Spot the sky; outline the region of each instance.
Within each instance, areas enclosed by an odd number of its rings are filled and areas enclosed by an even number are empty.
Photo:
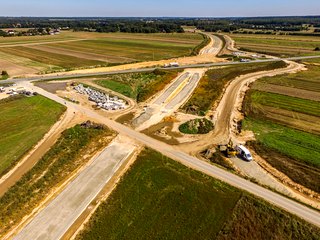
[[[73,0],[0,0],[0,16],[36,16],[41,17],[45,16],[58,17],[152,17],[231,17],[254,16],[283,16],[320,15],[320,0],[159,0],[161,1],[144,0]]]

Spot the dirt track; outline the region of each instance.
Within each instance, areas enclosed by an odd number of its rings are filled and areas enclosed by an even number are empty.
[[[181,149],[190,153],[195,154],[203,150],[207,149],[210,145],[224,143],[228,142],[229,138],[230,138],[233,124],[233,120],[236,118],[239,113],[237,109],[241,106],[244,96],[243,89],[250,83],[262,77],[280,75],[280,74],[291,73],[299,71],[304,69],[303,65],[293,62],[287,62],[290,64],[287,68],[248,74],[246,75],[240,76],[231,82],[224,93],[223,97],[218,106],[215,113],[215,129],[212,133],[207,135],[200,140],[194,143],[182,144]]]

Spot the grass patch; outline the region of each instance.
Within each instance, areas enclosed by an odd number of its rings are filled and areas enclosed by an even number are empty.
[[[275,168],[286,175],[292,180],[297,183],[302,185],[316,192],[320,193],[320,172],[318,167],[313,167],[308,164],[304,163],[300,161],[284,155],[284,154],[274,149],[268,147],[264,145],[260,142],[248,142],[247,144],[254,149],[256,153],[264,159]]]
[[[106,202],[102,203],[89,223],[85,231],[80,234],[79,239],[136,239],[137,236],[142,239],[211,239],[217,235],[233,209],[241,194],[235,189],[195,171],[193,171],[184,166],[165,157],[159,153],[149,149],[147,149],[140,155],[135,163],[128,173],[124,176],[121,182]]]
[[[20,96],[11,97],[6,99],[0,100],[0,130],[1,134],[0,143],[0,175],[4,174],[18,162],[24,154],[25,154],[38,142],[42,139],[44,135],[48,132],[50,128],[60,117],[65,110],[65,107],[51,100],[39,95],[32,97],[26,97],[19,95]]]
[[[288,235],[296,239],[315,239],[319,234],[319,229],[261,200],[256,199],[250,195],[196,171],[190,169],[150,149],[146,149],[139,156],[135,163],[122,179],[108,199],[100,205],[82,232],[78,235],[76,239],[138,239],[161,239],[264,239],[263,235],[270,239],[286,239]],[[262,236],[257,238],[254,236]]]
[[[145,101],[160,91],[168,84],[178,75],[178,71],[160,70],[158,69],[152,72],[123,74],[106,76],[103,80],[96,80],[95,83],[103,87],[108,88],[112,90],[120,93],[126,96],[134,99],[138,102],[142,102]]]
[[[188,101],[183,107],[182,109],[188,113],[198,115],[204,115],[210,109],[211,109],[215,102],[220,98],[227,83],[238,76],[255,72],[271,70],[285,67],[287,64],[282,61],[278,62],[256,64],[252,64],[215,69],[209,70],[205,75],[200,81],[198,86],[194,92],[192,96]]]
[[[320,92],[320,66],[315,66],[308,64],[307,67],[308,67],[308,71],[304,71],[300,72],[299,73],[282,75],[278,76],[261,78],[259,82],[267,83],[277,85],[290,87],[307,90],[311,91]]]
[[[214,128],[214,127],[213,123],[209,120],[205,118],[201,118],[203,119],[197,119],[191,120],[187,122],[180,125],[179,127],[179,131],[185,134],[206,134],[213,130]]]
[[[315,55],[318,53],[314,49],[320,45],[319,37],[315,36],[294,36],[286,35],[288,36],[272,35],[265,35],[261,34],[257,35],[251,34],[234,34],[229,36],[236,41],[237,46],[243,50],[265,54],[287,57],[291,56],[304,55]]]
[[[195,56],[199,54],[201,50],[202,49],[207,46],[210,42],[211,41],[210,37],[206,36],[208,35],[202,34],[201,34],[203,38],[203,41],[200,43],[202,44],[200,44],[193,49],[192,54],[193,55]]]
[[[246,118],[243,123],[244,129],[248,129],[252,130],[255,134],[256,138],[262,145],[268,147],[266,148],[274,149],[283,154],[289,157],[300,161],[315,167],[320,168],[320,137],[312,134],[296,130],[265,120],[261,120],[250,118]]]
[[[288,96],[274,93],[263,92],[254,90],[251,90],[246,97],[251,99],[247,102],[245,112],[255,112],[258,114],[263,114],[263,106],[267,106],[284,109],[290,111],[302,113],[315,116],[320,118],[320,109],[319,102],[293,97]]]
[[[305,239],[303,240],[312,239],[318,239],[320,233],[319,229],[273,206],[263,201],[250,196],[243,196],[239,201],[223,230],[220,233],[217,240],[235,240],[258,239]]]
[[[30,214],[35,207],[50,194],[50,190],[56,187],[69,177],[71,176],[74,171],[85,164],[93,155],[97,151],[106,145],[113,133],[108,129],[94,126],[86,127],[81,125],[78,125],[63,132],[61,136],[55,144],[39,161],[32,169],[28,172],[12,187],[0,198],[0,236],[5,233],[16,224],[20,222],[25,215]]]

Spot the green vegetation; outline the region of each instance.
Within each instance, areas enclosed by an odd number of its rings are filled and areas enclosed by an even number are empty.
[[[278,170],[282,172],[295,182],[315,191],[320,193],[320,144],[320,128],[319,124],[320,118],[320,109],[319,102],[304,99],[293,96],[298,96],[311,95],[315,92],[320,92],[319,66],[308,64],[308,71],[304,71],[294,74],[263,78],[258,80],[252,87],[263,91],[254,90],[250,90],[247,94],[244,101],[243,108],[246,117],[243,123],[243,127],[248,130],[252,130],[255,134],[257,141],[249,143],[254,150],[270,164]],[[265,92],[269,88],[266,86],[274,86],[280,94]],[[288,87],[297,90],[289,92],[292,96],[286,96]],[[299,89],[308,90],[304,93],[299,95]],[[312,59],[308,61],[313,62],[316,60]]]
[[[320,230],[291,215],[249,195],[199,172],[190,169],[150,149],[146,149],[140,155],[132,167],[126,174],[108,199],[100,205],[84,230],[76,238],[81,239],[137,239],[166,239],[264,239],[264,235],[269,239],[285,239],[289,237],[296,239],[316,239]]]
[[[279,94],[264,92],[252,90],[247,95],[250,100],[246,105],[245,111],[255,112],[258,114],[263,114],[264,109],[263,106],[268,106],[288,110],[293,112],[297,112],[315,116],[320,117],[320,109],[319,102],[293,97],[288,96]]]
[[[311,91],[320,92],[320,66],[318,65],[314,65],[308,64],[307,67],[308,67],[308,71],[304,71],[297,73],[293,74],[289,74],[271,77],[268,77],[260,79],[259,82],[277,85],[290,87],[307,90]],[[310,63],[319,63],[319,59],[312,59],[307,61]]]
[[[32,97],[26,97],[19,95],[20,96],[10,97],[6,99],[0,100],[0,130],[1,134],[0,143],[0,175],[4,174],[16,163],[20,160],[22,156],[28,152],[38,141],[40,141],[50,128],[60,117],[65,110],[65,107],[40,95]]]
[[[199,115],[204,115],[214,104],[221,96],[226,85],[230,81],[240,75],[246,74],[254,72],[270,70],[284,67],[287,65],[281,61],[279,62],[252,64],[215,69],[207,71],[206,75],[201,79],[197,88],[194,92],[192,96],[187,103],[183,106],[183,110],[184,110],[188,113]]]
[[[214,127],[213,123],[209,120],[205,118],[200,118],[202,119],[197,119],[191,120],[187,122],[180,125],[179,127],[179,131],[185,134],[206,134],[213,130],[214,128]]]
[[[1,73],[0,80],[7,80],[5,79],[9,78],[9,76],[7,72],[8,71],[3,70]]]
[[[235,40],[237,45],[240,49],[249,51],[278,56],[288,56],[307,55],[311,55],[318,54],[313,50],[320,45],[320,41],[318,36],[300,36],[278,35],[275,36],[271,35],[266,35],[260,34],[256,35],[250,34],[232,34],[231,37]]]
[[[138,102],[142,102],[145,101],[160,91],[177,76],[178,72],[176,71],[160,70],[156,70],[152,72],[138,73],[133,73],[114,75],[107,76],[102,80],[98,80],[94,82],[103,87],[108,88],[112,90],[134,99]]]
[[[266,120],[260,120],[256,119],[246,118],[243,124],[244,128],[252,130],[255,134],[258,141],[269,148],[274,149],[289,157],[299,160],[303,162],[320,168],[320,137],[316,135],[292,129],[288,127],[282,126],[278,124],[270,122]]]
[[[0,235],[2,235],[13,226],[21,221],[24,216],[30,213],[39,203],[45,199],[53,188],[57,187],[74,173],[77,169],[85,164],[94,154],[98,150],[105,146],[113,134],[110,130],[100,125],[89,124],[81,124],[69,129],[63,132],[61,136],[55,144],[39,161],[32,169],[28,172],[12,187],[0,198]]]
[[[203,40],[202,43],[195,47],[192,52],[192,55],[198,55],[201,50],[202,49],[209,44],[211,40],[209,39],[211,38],[204,34],[200,34],[203,36]]]

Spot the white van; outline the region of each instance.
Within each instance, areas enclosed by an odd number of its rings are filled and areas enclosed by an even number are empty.
[[[249,150],[242,145],[238,145],[236,148],[237,152],[244,160],[248,161],[252,161],[253,159],[251,154]]]

